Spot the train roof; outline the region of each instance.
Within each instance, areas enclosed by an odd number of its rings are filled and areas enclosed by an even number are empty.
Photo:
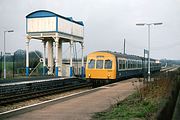
[[[119,52],[105,51],[96,51],[99,52],[104,52],[112,54],[116,56],[117,57],[119,57],[131,59],[141,60],[145,58],[144,57],[133,55],[123,54]],[[155,61],[155,59],[151,59],[151,61]],[[146,59],[147,59],[147,58],[146,57]]]
[[[138,59],[136,60],[141,59],[143,58],[140,57],[135,55],[131,55],[123,54],[119,52],[105,51],[95,51],[98,52],[103,52],[111,54],[117,57],[127,58],[130,59]]]

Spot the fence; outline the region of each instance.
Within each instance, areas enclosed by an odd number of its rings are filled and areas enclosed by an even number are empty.
[[[25,50],[18,50],[12,54],[7,54],[6,57],[6,70],[7,78],[10,79],[16,77],[14,78],[18,78],[25,77],[26,59],[26,54]],[[30,58],[29,62],[30,73],[32,72],[31,76],[42,76],[43,74],[43,65],[42,61],[40,64],[40,58],[42,58],[42,56],[41,52],[37,51],[33,51],[29,53],[29,58]],[[81,59],[77,59],[76,61],[74,58],[73,67],[73,74],[76,76],[80,76],[81,72]],[[0,54],[0,79],[3,79],[3,75],[4,63],[3,59],[4,57],[1,51]],[[70,65],[69,60],[63,60],[63,65],[66,64]],[[68,68],[65,67],[66,75],[64,76],[69,75],[68,71],[69,72]],[[86,60],[85,58],[84,60]],[[47,63],[47,60],[46,61]]]
[[[26,53],[24,50],[18,50],[12,54],[6,54],[6,77],[9,79],[16,77],[16,78],[19,77],[17,78],[25,77],[25,61],[26,63],[25,59]],[[34,69],[37,65],[39,63],[39,59],[35,54],[34,52],[30,52],[29,55],[30,53],[30,71]],[[3,74],[4,72],[3,73],[4,65],[4,57],[1,51],[0,53],[0,79],[3,79]],[[33,74],[34,75],[36,75],[41,76],[42,74],[42,68],[43,68],[41,64]],[[39,54],[41,54],[40,51]]]

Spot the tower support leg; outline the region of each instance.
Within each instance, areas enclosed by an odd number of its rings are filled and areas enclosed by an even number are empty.
[[[26,43],[26,75],[28,78],[29,74],[29,46],[30,40],[31,39],[27,38]]]

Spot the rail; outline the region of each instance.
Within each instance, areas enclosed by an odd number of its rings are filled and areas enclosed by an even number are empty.
[[[23,85],[19,85],[15,86],[18,88],[14,89],[10,89],[10,87],[1,87],[0,92],[0,105],[2,105],[10,103],[22,101],[24,100],[38,97],[53,94],[55,93],[67,91],[80,88],[87,87],[91,86],[92,85],[88,82],[84,80],[76,79],[69,79],[67,80],[58,80],[47,82],[43,84],[44,83],[36,83],[26,84],[22,86]],[[12,85],[11,87],[13,87]]]

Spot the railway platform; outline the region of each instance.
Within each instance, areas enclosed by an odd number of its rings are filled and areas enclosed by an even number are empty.
[[[26,78],[13,79],[7,80],[9,79],[5,80],[0,80],[0,86],[17,85],[16,84],[18,85],[19,84],[21,84],[33,83],[40,82],[48,81],[57,80],[64,80],[74,78],[76,77],[58,77],[50,76],[46,76],[44,77],[34,77],[30,78],[32,77]]]
[[[99,112],[103,111],[107,109],[112,105],[116,103],[116,102],[124,99],[131,94],[136,90],[132,83],[132,81],[138,81],[138,80],[134,78],[132,79],[115,83],[104,86],[98,88],[93,92],[88,92],[85,94],[80,95],[76,97],[73,97],[73,99],[67,99],[64,101],[59,100],[59,102],[57,101],[53,104],[48,105],[44,107],[41,107],[31,111],[20,114],[19,113],[5,119],[8,120],[18,120],[22,119],[31,120],[37,120],[41,119],[46,120],[90,120],[94,112]]]

